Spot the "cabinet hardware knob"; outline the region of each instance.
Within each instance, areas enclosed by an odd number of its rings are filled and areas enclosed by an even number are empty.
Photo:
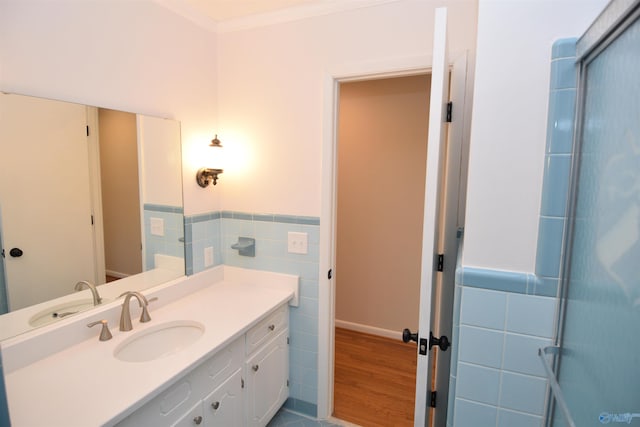
[[[202,423],[203,419],[203,417],[201,416],[195,416],[193,420],[196,425],[200,425]]]
[[[220,404],[220,402],[218,401],[214,402],[211,405],[214,410],[217,410],[219,408]]]
[[[273,324],[272,324],[268,326],[268,328],[271,332],[272,331],[275,329],[275,325]]]
[[[259,369],[259,365],[255,364],[257,365],[253,365],[252,368],[254,372],[257,372]]]

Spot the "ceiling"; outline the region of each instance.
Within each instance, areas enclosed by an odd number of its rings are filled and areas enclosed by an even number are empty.
[[[210,19],[216,22],[246,17],[253,15],[279,11],[287,8],[315,3],[323,3],[323,0],[185,0],[191,7],[206,16]]]
[[[215,32],[223,32],[279,23],[353,9],[369,7],[403,0],[152,0],[166,8],[188,19],[202,27]]]

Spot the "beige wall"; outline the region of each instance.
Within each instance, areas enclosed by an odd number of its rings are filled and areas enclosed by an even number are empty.
[[[407,327],[417,329],[418,321],[421,248],[428,122],[430,76],[423,75],[389,79],[344,83],[340,87],[338,142],[338,194],[336,284],[336,320],[398,332]]]
[[[137,131],[135,114],[99,108],[99,120],[100,160],[105,249],[105,262],[107,273],[112,272],[129,275],[142,272],[141,241],[141,223],[138,170]]]

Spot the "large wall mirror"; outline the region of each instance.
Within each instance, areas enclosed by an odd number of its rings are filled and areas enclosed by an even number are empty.
[[[113,301],[124,291],[144,289],[185,275],[180,126],[177,121],[71,103],[0,92],[0,250],[0,340],[37,327],[55,322],[98,305],[93,295],[98,294],[104,304]]]

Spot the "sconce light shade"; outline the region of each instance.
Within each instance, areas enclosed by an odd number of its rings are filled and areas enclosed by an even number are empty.
[[[204,188],[210,184],[217,185],[218,175],[223,173],[223,169],[217,168],[203,167],[198,170],[196,176],[196,180],[199,185]],[[217,138],[217,134],[208,146],[211,147],[216,148],[216,152],[217,150],[222,148],[221,141]]]

